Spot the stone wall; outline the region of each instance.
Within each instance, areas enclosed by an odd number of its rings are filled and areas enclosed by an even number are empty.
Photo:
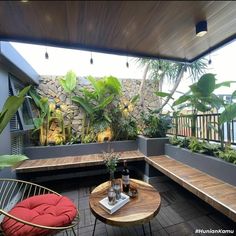
[[[60,85],[59,80],[60,77],[54,76],[43,76],[40,81],[38,89],[39,94],[44,97],[48,97],[50,101],[54,101],[58,104],[63,105],[62,107],[67,107],[65,114],[64,112],[65,118],[65,123],[68,124],[70,119],[71,119],[73,133],[80,133],[82,126],[83,115],[84,117],[83,111],[77,104],[73,103]],[[159,107],[159,100],[154,93],[158,88],[158,84],[151,80],[147,80],[144,85],[142,94],[143,98],[143,107],[141,104],[140,99],[137,103],[132,113],[133,117],[139,119],[142,110],[147,110],[147,108],[155,109]],[[122,96],[123,100],[124,99],[130,100],[134,95],[138,94],[141,82],[141,80],[133,79],[120,79],[122,86],[123,91]],[[79,78],[77,87],[73,95],[76,95],[76,93],[79,93],[79,88],[85,86],[89,86],[84,78]]]

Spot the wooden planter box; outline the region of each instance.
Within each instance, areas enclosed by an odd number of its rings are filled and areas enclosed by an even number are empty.
[[[146,156],[152,156],[161,155],[165,154],[165,144],[170,142],[168,137],[158,138],[150,138],[140,135],[138,137],[138,145],[139,151],[140,151]]]
[[[165,154],[176,160],[188,165],[194,168],[198,169],[202,171],[223,181],[233,185],[236,186],[236,165],[225,161],[221,159],[214,157],[202,154],[191,152],[190,150],[178,147],[170,144],[166,144],[165,147]]]
[[[67,145],[47,146],[43,146],[25,147],[24,150],[24,154],[30,158],[31,159],[43,159],[56,157],[73,156],[85,155],[92,154],[101,153],[105,152],[109,150],[109,145],[106,141],[106,143],[99,143],[79,144]],[[127,151],[137,150],[138,149],[137,140],[129,140],[125,141],[118,141],[110,142],[110,146],[111,150],[118,152]]]

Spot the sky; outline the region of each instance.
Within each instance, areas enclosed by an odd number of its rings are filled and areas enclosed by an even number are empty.
[[[79,76],[86,76],[90,75],[99,77],[111,75],[120,78],[125,78],[142,79],[143,69],[139,67],[137,62],[135,62],[135,58],[131,57],[112,55],[113,54],[96,53],[92,52],[93,64],[90,64],[91,52],[78,50],[66,49],[53,47],[49,47],[38,45],[18,43],[12,43],[11,44],[36,71],[40,75],[57,75],[64,76],[68,70],[73,70]],[[207,72],[216,74],[217,82],[222,82],[228,80],[236,81],[236,62],[235,58],[236,52],[236,41],[231,43],[212,53],[206,57],[207,59],[211,58],[212,62]],[[188,77],[186,74],[177,91],[185,92],[189,89],[188,87],[192,82],[186,79]],[[222,88],[217,90],[217,94],[228,94],[236,90],[236,83],[229,88]],[[171,85],[165,83],[163,90],[167,92],[171,89]],[[49,56],[49,60],[45,59],[45,54],[46,50]],[[129,63],[129,68],[126,67],[127,59]]]
[[[138,65],[133,57],[119,56],[110,54],[98,53],[92,52],[93,64],[90,64],[91,52],[89,51],[76,50],[60,48],[52,47],[47,47],[38,45],[17,43],[11,43],[12,45],[24,58],[36,71],[40,75],[59,75],[64,76],[68,70],[72,70],[79,76],[86,76],[90,75],[99,77],[111,75],[115,76],[119,78],[132,78],[141,79],[143,70],[137,67]],[[49,56],[49,60],[45,59],[46,50]],[[126,67],[127,59],[129,64],[129,68]]]

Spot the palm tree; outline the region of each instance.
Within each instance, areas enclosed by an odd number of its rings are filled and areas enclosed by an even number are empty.
[[[192,81],[197,81],[207,68],[207,61],[204,59],[200,59],[190,64],[185,64],[181,63],[162,60],[156,60],[139,58],[136,62],[142,67],[144,67],[144,71],[142,81],[140,86],[139,93],[141,104],[143,103],[143,98],[142,93],[145,81],[148,77],[151,79],[156,80],[159,84],[159,91],[162,91],[163,84],[165,80],[169,80],[167,81],[174,85],[173,86],[166,100],[162,104],[160,110],[162,110],[164,106],[168,103],[172,96],[175,92],[183,77],[185,71],[188,72]]]

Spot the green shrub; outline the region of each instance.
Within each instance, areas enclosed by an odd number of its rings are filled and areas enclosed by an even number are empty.
[[[175,137],[174,136],[170,138],[169,141],[171,144],[182,148],[189,148],[190,138],[186,137],[183,138]]]
[[[211,143],[204,141],[198,140],[198,139],[194,137],[188,138],[190,137],[180,138],[179,138],[174,137],[170,138],[170,143],[173,145],[188,149],[194,152],[203,154],[217,157],[222,159],[228,162],[236,164],[236,150],[228,147],[227,149],[223,150],[222,150],[220,145],[219,144]]]
[[[174,136],[169,139],[170,144],[175,145],[173,146],[178,146],[181,141],[180,139]]]
[[[118,108],[114,108],[111,112],[111,126],[113,134],[113,140],[133,140],[137,138],[138,132],[137,123],[135,119],[131,116],[126,116],[128,117],[123,116],[121,110]]]
[[[227,149],[223,151],[219,151],[218,153],[218,157],[226,161],[236,164],[236,150],[229,148],[227,148]]]
[[[142,116],[143,126],[143,132],[142,130],[143,135],[149,137],[149,138],[166,137],[166,133],[169,128],[171,128],[171,120],[169,116],[167,115],[156,114],[151,112],[147,113],[142,113],[141,118]]]

